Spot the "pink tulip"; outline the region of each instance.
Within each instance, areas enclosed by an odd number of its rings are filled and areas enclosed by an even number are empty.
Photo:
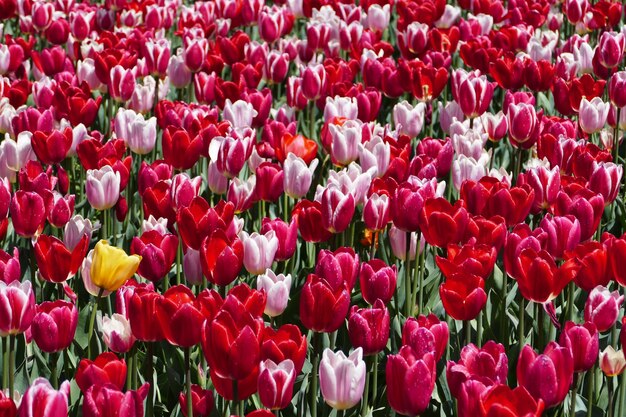
[[[421,132],[424,122],[426,106],[422,101],[414,107],[406,101],[402,101],[394,106],[393,111],[393,118],[396,129],[399,133],[405,134],[411,137],[417,137]]]
[[[411,347],[404,345],[397,354],[388,356],[386,367],[387,399],[390,407],[399,414],[410,416],[417,416],[425,411],[430,401],[435,384],[436,374],[436,362],[433,353],[427,353],[421,357],[415,353]]]
[[[322,218],[322,226],[333,233],[340,233],[347,229],[351,222],[355,211],[355,201],[354,196],[350,193],[345,193],[336,186],[331,185],[323,191],[321,200]]]
[[[359,146],[362,140],[362,123],[354,120],[346,120],[343,124],[339,125],[332,123],[328,125],[328,131],[331,137],[330,152],[332,161],[335,165],[342,166],[348,165],[359,157]]]
[[[453,72],[452,81],[452,93],[454,100],[458,103],[466,117],[472,118],[482,115],[487,109],[491,100],[496,84],[487,80],[486,76],[481,75],[479,71],[469,72],[460,69]]]
[[[358,104],[356,98],[336,96],[333,98],[327,96],[324,111],[324,122],[329,123],[335,118],[343,118],[349,120],[353,120],[357,119],[358,111]]]
[[[53,302],[47,301],[37,306],[37,311],[33,318],[30,330],[34,341],[41,350],[48,353],[60,351],[69,347],[74,338],[78,322],[78,308],[72,303],[62,300],[58,300]]]
[[[589,178],[588,188],[593,191],[600,194],[604,197],[605,205],[611,204],[617,197],[619,190],[623,173],[623,168],[621,164],[617,164],[610,162],[601,162],[599,163],[594,161],[592,167],[592,172]]]
[[[574,368],[574,372],[584,372],[590,369],[595,363],[598,357],[599,349],[599,337],[597,327],[592,323],[587,323],[580,325],[575,324],[574,322],[568,321],[565,326],[560,338],[559,343],[571,350],[573,358]]]
[[[257,280],[257,290],[265,292],[267,299],[264,312],[270,317],[275,317],[281,315],[287,307],[291,285],[292,278],[290,274],[275,274],[271,269],[267,269],[263,274],[258,275]]]
[[[268,359],[260,363],[260,368],[258,380],[259,394],[259,398],[264,407],[274,410],[282,409],[289,406],[293,396],[293,391],[296,375],[293,360],[287,359],[277,364],[270,359]]]
[[[85,184],[87,199],[92,207],[98,210],[105,210],[114,206],[118,201],[120,193],[120,173],[113,170],[112,166],[106,165],[98,170],[87,170],[87,178]]]
[[[302,81],[301,83],[302,93],[307,100],[314,100],[320,98],[327,88],[327,76],[325,67],[321,64],[311,64],[304,68],[301,73]]]
[[[390,221],[390,201],[387,194],[380,195],[374,192],[367,200],[363,208],[363,220],[367,228],[374,231],[379,231],[384,229]]]
[[[359,144],[359,161],[363,171],[367,171],[371,173],[373,177],[382,177],[386,172],[389,166],[391,151],[390,144],[384,141],[379,135],[364,144]]]
[[[126,353],[132,348],[135,341],[135,338],[132,333],[129,320],[123,315],[115,313],[111,317],[105,316],[102,319],[101,328],[104,342],[110,350],[119,353]]]
[[[437,362],[443,356],[449,337],[449,331],[447,323],[441,320],[433,314],[429,314],[428,316],[420,315],[416,318],[411,317],[407,319],[402,331],[402,341],[404,345],[410,346],[419,358],[430,352],[434,355],[434,358]]]
[[[591,134],[599,132],[605,125],[610,107],[609,103],[604,103],[600,97],[595,97],[590,101],[583,97],[580,104],[579,111],[579,121],[581,129],[586,133]]]
[[[507,384],[508,366],[508,358],[506,354],[504,346],[495,342],[490,340],[481,349],[473,344],[465,345],[461,351],[459,362],[448,361],[446,371],[446,378],[452,395],[457,398],[461,395],[462,387],[467,381],[478,380],[487,387],[500,384]]]
[[[4,281],[0,281],[0,311],[3,311],[0,315],[0,336],[5,337],[9,335],[13,335],[20,334],[26,331],[30,326],[36,311],[35,306],[35,299],[33,289],[30,281],[25,281],[21,283],[18,281],[14,281],[7,285]]]
[[[585,321],[593,323],[597,328],[599,332],[604,332],[610,329],[618,319],[619,311],[624,300],[624,296],[620,295],[618,291],[611,292],[606,287],[598,286],[592,290],[587,299],[585,306]]]
[[[613,68],[619,65],[623,58],[626,44],[625,34],[621,33],[617,33],[609,31],[604,31],[601,36],[598,45],[599,62],[606,68]]]
[[[3,250],[0,250],[0,280],[7,284],[11,284],[12,282],[20,280],[21,272],[19,256],[19,251],[16,246],[13,250],[13,256]]]
[[[518,104],[510,103],[507,109],[507,121],[509,128],[509,135],[517,144],[522,144],[532,139],[536,133],[539,123],[534,105],[522,102]]]
[[[623,350],[616,351],[610,344],[605,350],[600,353],[600,367],[605,374],[610,377],[617,376],[621,374],[626,368],[626,359]]]
[[[336,410],[345,410],[353,407],[360,401],[364,391],[366,372],[366,367],[362,357],[364,351],[360,348],[355,349],[348,357],[341,351],[334,353],[330,348],[324,350],[319,370],[320,384],[321,393],[326,403]]]
[[[490,140],[496,142],[502,139],[506,135],[508,128],[507,119],[502,111],[501,111],[494,115],[493,113],[486,112],[481,116],[481,120],[484,129],[488,136]]]
[[[291,258],[295,253],[297,242],[297,225],[295,220],[292,216],[291,222],[289,224],[279,219],[270,220],[269,218],[263,218],[260,233],[265,234],[271,230],[274,232],[278,240],[278,248],[275,255],[275,261],[283,261]]]
[[[115,100],[123,102],[130,100],[135,89],[136,80],[135,75],[132,69],[126,69],[120,65],[115,65],[110,71],[110,78],[109,93]]]
[[[305,161],[301,158],[292,153],[289,153],[283,165],[284,176],[283,179],[284,190],[286,194],[295,199],[303,198],[309,190],[315,170],[319,162],[317,158],[312,161],[308,167]]]
[[[243,264],[247,271],[252,274],[257,275],[264,273],[272,265],[278,246],[278,240],[273,230],[268,232],[262,235],[255,232],[249,235],[247,232],[241,232],[240,240],[243,242],[244,254]]]
[[[18,411],[18,417],[67,417],[68,413],[68,401],[70,393],[70,385],[69,381],[64,381],[61,385],[58,391],[53,388],[49,381],[41,377],[37,377],[23,395]]]

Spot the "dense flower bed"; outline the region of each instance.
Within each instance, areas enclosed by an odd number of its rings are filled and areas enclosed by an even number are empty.
[[[41,417],[266,416],[322,417],[407,415],[476,417],[599,416],[626,416],[626,320],[622,311],[626,284],[626,212],[623,179],[626,122],[625,11],[621,1],[590,0],[276,0],[146,1],[0,0],[0,173],[0,335],[2,339],[2,384],[0,416]]]

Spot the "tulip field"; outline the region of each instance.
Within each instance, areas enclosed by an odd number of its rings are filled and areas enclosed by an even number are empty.
[[[0,0],[0,417],[626,417],[626,177],[626,4],[613,0]]]

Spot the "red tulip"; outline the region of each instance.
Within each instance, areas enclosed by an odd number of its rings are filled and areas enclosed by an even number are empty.
[[[274,163],[264,162],[256,168],[256,177],[257,177],[255,189],[255,196],[257,200],[273,202],[278,200],[278,199],[282,194],[284,189],[283,186],[283,180],[284,174],[283,170],[279,165]]]
[[[457,320],[473,320],[484,306],[487,300],[487,296],[484,289],[485,283],[481,277],[464,272],[454,274],[438,287],[440,295],[446,313]]]
[[[573,359],[573,366],[574,372],[584,372],[590,369],[597,362],[599,351],[599,336],[598,331],[595,325],[591,323],[586,323],[578,325],[568,320],[558,342],[560,345],[570,349]]]
[[[275,330],[270,327],[266,327],[263,332],[260,355],[262,361],[270,359],[276,363],[279,363],[287,359],[293,360],[297,375],[301,372],[306,358],[307,350],[307,341],[306,337],[302,335],[298,327],[292,324],[286,324]]]
[[[495,385],[482,395],[480,401],[480,409],[483,415],[487,417],[508,417],[513,416],[536,417],[541,417],[544,409],[544,401],[541,399],[536,400],[525,388],[520,386],[516,388],[512,389],[505,385]]]
[[[436,362],[432,353],[427,353],[422,357],[418,357],[410,346],[403,346],[397,355],[388,355],[386,367],[387,399],[390,407],[399,414],[410,416],[416,416],[425,411],[429,404],[435,383],[436,375]]]
[[[228,285],[236,279],[243,265],[243,243],[236,237],[231,241],[221,229],[214,232],[203,241],[200,250],[200,258],[203,272],[209,281],[217,285],[224,286]]]
[[[523,386],[538,401],[542,400],[548,408],[558,405],[565,399],[571,384],[574,371],[572,353],[568,348],[562,347],[555,342],[550,342],[545,349],[543,354],[537,354],[530,345],[525,345],[520,353],[517,366],[517,378],[519,386]]]
[[[201,135],[195,136],[182,129],[172,126],[168,126],[163,133],[162,145],[163,147],[163,157],[166,163],[170,164],[175,168],[185,170],[189,169],[197,163],[204,145]]]
[[[13,254],[12,256],[8,253],[0,249],[0,280],[8,284],[14,281],[20,281],[21,271],[19,257],[19,251],[16,246],[13,250]]]
[[[402,344],[410,346],[418,357],[423,356],[428,352],[432,352],[436,361],[439,361],[445,352],[449,337],[449,331],[447,323],[438,319],[432,312],[429,316],[420,315],[416,318],[410,316],[405,323],[402,332]]]
[[[323,227],[319,227],[322,225],[322,215],[321,204],[316,201],[312,202],[308,200],[302,200],[297,203],[292,212],[292,216],[296,219],[301,238],[307,242],[317,243],[329,240],[332,235],[332,233]]]
[[[213,372],[220,378],[241,381],[253,374],[257,377],[259,369],[260,357],[260,346],[263,328],[263,320],[258,316],[254,316],[241,302],[236,296],[231,294],[226,299],[222,307],[213,320],[207,320],[202,328],[202,346],[204,355]]]
[[[364,355],[376,354],[382,351],[385,347],[389,338],[389,332],[390,320],[389,313],[382,300],[377,300],[372,307],[359,309],[358,306],[353,306],[350,312],[348,322],[348,332],[351,344],[355,348],[362,347]]]
[[[64,243],[55,237],[44,235],[40,235],[37,240],[34,247],[40,276],[46,281],[54,283],[62,283],[74,276],[80,267],[87,253],[89,242],[88,236],[84,235],[76,246],[70,252]]]
[[[154,186],[146,188],[141,196],[143,205],[144,218],[148,219],[151,214],[155,219],[164,218],[168,220],[168,225],[172,228],[176,220],[176,214],[171,196],[171,186],[169,182],[164,180],[159,180]]]
[[[58,300],[53,302],[47,301],[37,306],[37,311],[33,319],[30,330],[34,341],[41,350],[48,353],[60,351],[69,347],[74,338],[78,322],[78,310],[74,304],[63,300]]]
[[[192,411],[194,417],[208,417],[211,413],[214,407],[214,396],[213,391],[203,389],[198,385],[194,384],[191,385],[192,397]],[[182,391],[179,396],[179,402],[181,410],[184,416],[187,417],[188,410],[187,401],[187,395]]]
[[[341,282],[334,288],[329,282],[315,274],[309,274],[306,282],[302,290],[300,301],[300,318],[304,326],[308,329],[319,332],[332,332],[338,329],[343,323],[347,315],[350,304],[350,299],[349,290],[345,282]]]
[[[602,286],[607,286],[610,281],[609,268],[607,257],[607,251],[604,245],[596,241],[588,241],[578,245],[572,251],[566,252],[566,259],[571,258],[577,258],[580,268],[574,277],[574,281],[577,286],[588,292],[599,285]]]
[[[455,273],[464,271],[481,277],[486,280],[493,270],[497,256],[497,249],[488,245],[478,245],[466,244],[462,246],[452,244],[447,246],[447,258],[436,256],[436,265],[441,269],[442,273],[445,277],[449,277]]]
[[[47,208],[46,200],[36,193],[31,191],[18,190],[13,196],[10,206],[10,215],[15,232],[22,237],[32,237],[40,232],[44,226],[46,218]]]
[[[109,384],[91,386],[85,393],[85,397],[83,402],[82,413],[84,417],[144,417],[144,402],[149,392],[149,383],[145,383],[136,390],[129,390],[122,392],[119,388]]]
[[[17,417],[17,410],[16,405],[14,401],[11,397],[7,396],[2,392],[0,392],[0,414],[4,417]]]
[[[451,393],[457,399],[461,393],[461,387],[465,382],[474,380],[479,381],[487,387],[495,385],[506,384],[508,372],[508,358],[506,354],[504,346],[495,342],[490,340],[481,348],[471,344],[464,346],[461,351],[459,362],[448,361],[446,369],[446,377]]]
[[[189,205],[180,209],[177,214],[177,222],[181,237],[186,246],[199,250],[205,237],[212,233],[214,230],[221,229],[225,231],[232,222],[234,214],[234,204],[220,200],[215,207],[210,207],[208,203],[203,198],[198,196],[192,199]]]
[[[419,213],[419,225],[426,242],[434,246],[443,247],[451,243],[457,243],[463,239],[469,218],[467,211],[464,206],[462,200],[459,200],[453,205],[444,198],[434,198],[425,201],[423,208]]]
[[[131,326],[132,332],[136,339],[141,341],[150,342],[163,340],[164,336],[159,322],[155,319],[156,315],[157,305],[162,296],[153,290],[142,288],[135,291],[130,298],[128,305],[128,316]]]
[[[156,309],[156,317],[161,327],[162,332],[166,340],[172,345],[188,348],[193,346],[199,343],[201,339],[201,328],[205,318],[202,313],[200,305],[195,296],[189,288],[183,285],[178,285],[169,288],[157,302]]]
[[[134,237],[131,243],[130,252],[132,255],[136,254],[142,257],[137,273],[142,277],[153,282],[157,282],[166,276],[170,270],[175,259],[178,248],[178,237],[172,234],[162,234],[155,230],[144,232],[140,237]]]
[[[64,160],[72,144],[72,129],[68,127],[63,132],[56,130],[49,132],[36,131],[33,135],[31,141],[33,150],[41,162],[47,164],[58,164]]]
[[[540,303],[546,303],[556,298],[569,282],[572,281],[578,270],[579,266],[576,259],[570,259],[557,267],[553,257],[545,250],[537,251],[532,248],[526,248],[520,252],[516,265],[516,269],[520,275],[516,277],[521,295],[528,300]]]
[[[77,369],[75,378],[78,386],[83,393],[86,393],[89,388],[97,385],[101,386],[111,384],[120,390],[125,386],[126,380],[126,373],[127,369],[125,361],[117,357],[117,355],[111,352],[106,352],[101,354],[93,361],[89,359],[82,359],[79,364]]]

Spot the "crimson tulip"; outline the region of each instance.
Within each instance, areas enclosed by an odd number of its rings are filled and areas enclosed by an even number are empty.
[[[325,279],[315,274],[309,274],[301,293],[300,304],[300,318],[304,326],[309,329],[318,332],[332,332],[338,329],[344,321],[349,310],[350,302],[349,288],[345,282],[338,283],[338,285],[334,287]]]
[[[386,367],[387,399],[390,407],[399,414],[410,416],[416,416],[425,411],[429,404],[435,383],[436,375],[436,362],[433,353],[427,353],[420,357],[408,346],[403,346],[397,354],[388,356]]]
[[[86,391],[82,409],[82,415],[86,417],[140,417],[144,416],[144,402],[148,395],[150,383],[145,383],[136,390],[128,390],[124,393],[117,387],[111,384],[93,385]]]
[[[617,291],[612,292],[605,287],[601,286],[596,286],[590,293],[585,304],[584,317],[585,315],[585,321],[593,323],[597,328],[599,332],[604,332],[610,329],[618,319],[619,311],[624,300],[624,296]]]
[[[440,360],[444,353],[449,339],[449,331],[447,323],[431,313],[427,316],[422,314],[415,318],[410,316],[406,321],[402,330],[402,344],[410,346],[417,356],[422,356],[429,352],[433,353],[436,361]]]
[[[45,164],[58,164],[64,160],[72,144],[72,129],[69,126],[62,131],[56,130],[49,132],[35,131],[31,140],[32,147],[39,160],[40,161]]]
[[[377,300],[372,307],[359,309],[357,306],[353,306],[349,313],[348,326],[348,332],[351,344],[355,348],[362,347],[364,355],[369,355],[376,354],[382,351],[385,347],[389,338],[390,317],[387,309],[381,300]]]
[[[559,340],[559,344],[571,350],[573,361],[573,366],[574,372],[580,373],[589,370],[595,363],[598,358],[599,350],[599,334],[595,324],[587,322],[579,326],[573,322],[567,321]]]
[[[341,286],[341,283],[345,283],[350,290],[354,287],[359,271],[360,266],[359,261],[359,257],[352,248],[342,247],[333,252],[324,249],[319,252],[315,270],[315,273],[326,280],[333,287]]]
[[[508,372],[508,358],[504,346],[495,342],[490,339],[481,349],[470,343],[462,348],[459,362],[448,361],[446,369],[446,378],[452,395],[457,399],[461,393],[461,386],[467,381],[475,380],[479,381],[487,387],[495,385],[506,384]]]
[[[437,191],[437,180],[421,181],[414,178],[399,185],[396,189],[391,200],[391,217],[395,226],[406,232],[411,231],[417,231],[420,227],[416,213],[420,213],[426,199],[434,197]]]
[[[292,216],[296,219],[301,238],[307,242],[317,243],[329,240],[332,235],[332,233],[323,227],[319,227],[322,223],[322,211],[321,204],[316,201],[302,200],[297,203],[292,212]]]
[[[573,378],[574,368],[572,353],[568,348],[561,346],[555,342],[550,342],[541,355],[535,352],[531,346],[525,344],[520,353],[517,365],[517,378],[519,386],[523,386],[538,401],[542,400],[548,408],[558,405],[565,399]]]
[[[378,298],[385,304],[390,302],[396,289],[397,273],[397,269],[396,265],[389,266],[383,261],[379,259],[373,259],[367,262],[363,262],[359,271],[359,279],[362,297],[368,304],[373,305]]]
[[[210,207],[206,200],[198,196],[191,200],[189,205],[178,210],[177,217],[177,223],[181,237],[186,246],[199,251],[204,239],[214,231],[218,229],[226,230],[233,220],[234,214],[234,204],[220,200],[215,207]]]
[[[156,307],[156,317],[158,321],[165,339],[171,344],[182,347],[187,348],[191,347],[199,343],[201,339],[201,328],[205,318],[202,313],[200,305],[192,291],[184,285],[177,285],[169,288],[157,302]]]
[[[17,408],[13,398],[7,396],[2,392],[0,392],[0,415],[7,417],[17,417]]]
[[[479,276],[486,280],[493,270],[497,256],[497,251],[495,247],[482,244],[475,245],[469,244],[461,245],[450,244],[447,248],[447,258],[436,256],[436,265],[441,269],[443,276],[448,277],[455,273],[465,271]]]
[[[32,237],[43,230],[49,205],[52,201],[52,194],[49,194],[50,199],[45,199],[38,193],[31,191],[24,191],[20,188],[13,196],[10,206],[10,215],[15,232],[22,237]]]
[[[60,351],[69,347],[74,338],[78,322],[78,310],[74,303],[61,300],[57,300],[53,302],[47,301],[38,305],[30,329],[31,334],[33,339],[41,350],[48,353]]]
[[[577,245],[572,251],[566,252],[566,258],[572,257],[577,259],[580,266],[580,268],[574,277],[574,281],[577,286],[590,293],[597,286],[605,286],[610,282],[609,267],[607,257],[607,251],[604,245],[596,241],[589,241]]]
[[[8,253],[0,249],[0,280],[8,284],[14,281],[20,281],[21,271],[19,257],[19,251],[16,246],[13,250],[13,254],[12,256]]]
[[[104,385],[111,384],[115,387],[120,390],[125,386],[127,368],[126,363],[123,359],[119,359],[116,354],[109,352],[104,352],[98,356],[95,360],[86,359],[82,359],[79,363],[76,373],[75,379],[78,386],[83,393],[86,393],[89,388],[96,385]]]

